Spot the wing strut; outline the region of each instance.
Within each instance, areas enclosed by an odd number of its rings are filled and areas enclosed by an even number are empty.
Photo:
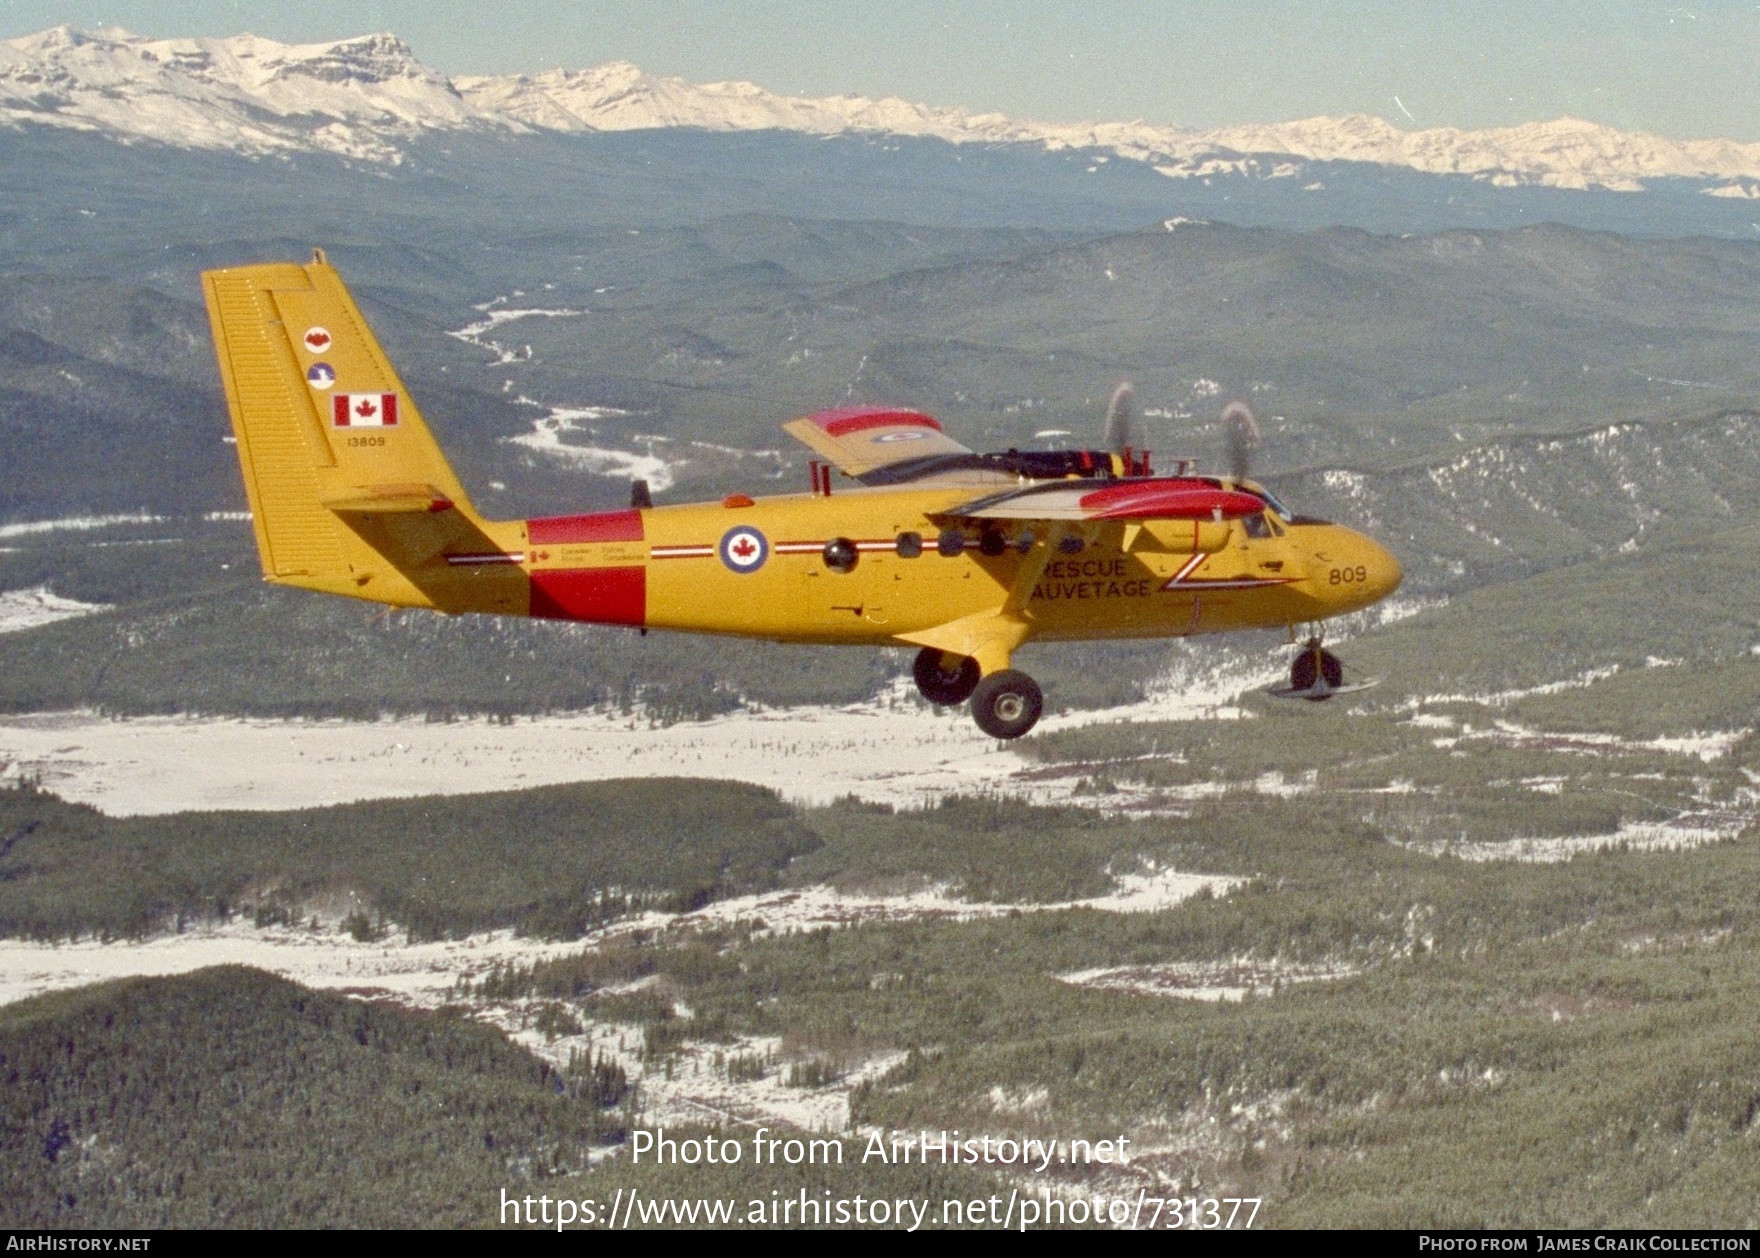
[[[982,675],[987,676],[1009,668],[1012,654],[1031,634],[1031,620],[1023,614],[1034,589],[1064,537],[1075,531],[1067,522],[1052,522],[1045,537],[1037,539],[1017,570],[1006,597],[1000,605],[926,630],[896,636],[899,642],[935,648],[952,655],[971,657],[978,662]]]

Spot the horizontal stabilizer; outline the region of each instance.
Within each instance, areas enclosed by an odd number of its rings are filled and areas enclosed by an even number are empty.
[[[337,514],[428,513],[450,510],[455,506],[451,498],[431,485],[421,484],[408,485],[390,484],[353,489],[321,498],[322,506]]]

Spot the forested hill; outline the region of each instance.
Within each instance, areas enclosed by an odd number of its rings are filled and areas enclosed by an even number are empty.
[[[11,1228],[112,1228],[482,1226],[498,1189],[581,1169],[588,1147],[619,1137],[621,1118],[491,1028],[459,1018],[413,1012],[317,993],[257,971],[226,966],[174,978],[126,980],[0,1007],[0,1218]]]

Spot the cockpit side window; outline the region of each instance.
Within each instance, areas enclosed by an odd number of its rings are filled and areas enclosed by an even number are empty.
[[[1243,517],[1241,521],[1244,530],[1249,538],[1260,539],[1266,539],[1272,536],[1271,527],[1265,514],[1256,514]]]

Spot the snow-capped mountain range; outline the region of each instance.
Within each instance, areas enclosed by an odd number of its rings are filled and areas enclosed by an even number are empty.
[[[113,28],[85,33],[63,26],[0,44],[0,126],[44,125],[96,132],[118,140],[261,155],[319,151],[372,162],[400,163],[408,140],[434,132],[574,132],[677,128],[735,131],[775,129],[821,135],[876,133],[985,144],[1022,143],[1144,162],[1170,177],[1301,177],[1308,162],[1351,161],[1487,180],[1495,184],[1641,191],[1649,180],[1702,180],[1709,195],[1760,198],[1760,144],[1721,140],[1676,141],[1567,118],[1475,132],[1449,128],[1407,131],[1366,115],[1199,129],[1142,123],[1042,123],[888,98],[782,96],[746,82],[699,84],[646,74],[626,61],[584,70],[450,79],[420,62],[396,36],[382,34],[296,46],[252,36],[154,40]]]
[[[112,28],[90,34],[63,26],[0,44],[0,122],[13,127],[36,124],[99,132],[123,142],[152,141],[184,148],[229,150],[252,155],[316,150],[376,161],[397,161],[399,142],[423,131],[510,125],[468,103],[444,76],[419,63],[403,42],[390,35],[373,35],[323,44],[288,45],[249,35],[215,39],[149,40]]]

